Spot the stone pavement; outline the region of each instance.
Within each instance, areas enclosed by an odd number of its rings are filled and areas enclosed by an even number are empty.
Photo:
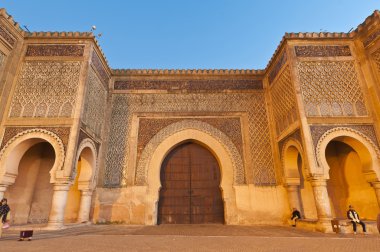
[[[214,225],[171,225],[149,226],[103,225],[91,225],[87,226],[74,227],[57,231],[49,231],[37,230],[32,241],[18,242],[18,231],[6,230],[0,241],[0,251],[52,251],[56,252],[63,251],[189,251],[289,251],[293,252],[302,251],[380,251],[380,235],[374,235],[352,234],[346,235],[326,234],[301,230],[296,228],[272,226],[236,226]]]

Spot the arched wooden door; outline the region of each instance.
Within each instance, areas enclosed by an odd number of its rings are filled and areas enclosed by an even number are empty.
[[[205,148],[195,143],[189,142],[181,145],[172,150],[163,162],[161,169],[161,185],[160,196],[158,208],[158,224],[187,224],[210,223],[224,223],[224,214],[223,203],[219,186],[220,182],[220,171],[218,163],[214,156]]]

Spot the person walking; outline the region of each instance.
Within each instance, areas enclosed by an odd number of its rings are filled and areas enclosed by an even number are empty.
[[[357,224],[360,224],[362,226],[363,232],[365,235],[366,233],[366,226],[364,222],[360,220],[359,215],[354,209],[355,208],[351,205],[349,205],[349,210],[347,212],[347,218],[350,219],[352,224],[353,224],[353,230],[355,235],[357,232]]]
[[[7,203],[7,199],[5,198],[3,198],[0,203],[0,239],[2,235],[2,233],[3,225],[6,224],[8,215],[10,211],[10,208]]]

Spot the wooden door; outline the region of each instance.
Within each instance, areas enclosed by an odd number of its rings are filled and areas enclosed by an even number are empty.
[[[220,182],[220,170],[217,162],[213,155],[205,148],[195,143],[186,143],[179,146],[169,153],[162,165],[161,170],[161,181],[162,187],[160,191],[160,197],[158,209],[158,224],[173,224],[210,223],[224,223],[224,214],[223,203],[219,186]]]

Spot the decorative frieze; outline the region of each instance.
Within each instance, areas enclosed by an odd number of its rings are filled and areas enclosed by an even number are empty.
[[[347,56],[351,56],[351,52],[349,46],[347,45],[320,45],[316,46],[312,45],[309,45],[305,46],[295,46],[295,50],[297,58],[298,57],[328,57]]]
[[[374,41],[380,37],[380,29],[374,32],[365,40],[364,39],[363,45],[366,47]]]
[[[283,65],[286,63],[287,59],[287,54],[285,49],[279,58],[275,65],[272,69],[269,74],[269,83],[271,84],[273,82],[277,75],[280,71]]]
[[[10,34],[12,34],[7,28],[0,24],[0,37],[1,37],[12,46],[14,46],[16,42],[16,40],[13,35]]]
[[[42,45],[28,45],[26,53],[26,56],[43,56],[47,57],[52,56],[58,57],[56,56],[76,56],[78,57],[83,56],[84,50],[84,45],[58,44],[60,45],[51,44],[47,45],[46,44]]]
[[[179,90],[200,91],[204,90],[209,91],[232,90],[259,90],[263,88],[262,80],[246,79],[241,80],[237,79],[229,79],[209,80],[205,80],[199,79],[201,80],[123,80],[115,81],[114,86],[114,90]]]
[[[109,76],[104,68],[102,63],[99,57],[96,52],[93,52],[92,55],[91,59],[91,63],[98,73],[102,82],[104,85],[107,90],[108,88]]]

